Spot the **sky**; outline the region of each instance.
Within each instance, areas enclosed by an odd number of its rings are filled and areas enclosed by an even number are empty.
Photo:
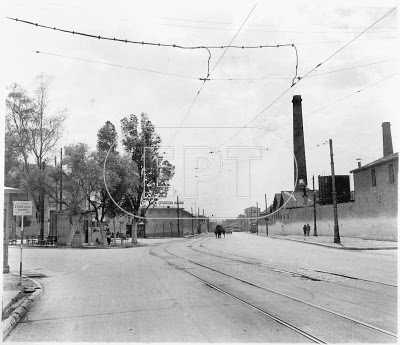
[[[283,1],[275,2],[267,1],[118,1],[15,0],[2,2],[1,32],[3,41],[2,64],[3,97],[7,96],[7,87],[14,82],[32,91],[35,76],[44,73],[53,77],[49,95],[51,112],[64,108],[68,109],[65,131],[57,149],[72,143],[83,142],[95,149],[98,131],[106,121],[111,121],[120,133],[120,121],[125,115],[147,113],[161,137],[165,151],[175,168],[171,198],[183,201],[185,210],[198,210],[213,218],[236,218],[245,208],[258,205],[264,211],[266,198],[270,205],[276,192],[293,190],[292,95],[301,95],[302,101],[308,179],[310,189],[313,175],[330,175],[330,158],[328,140],[332,138],[336,174],[347,174],[357,166],[357,158],[365,165],[382,156],[382,122],[391,122],[394,152],[398,152],[397,134],[400,127],[397,102],[398,94],[398,21],[395,1]],[[266,48],[210,48],[211,59],[206,49],[187,49],[116,42],[85,37],[38,27],[10,20],[6,16],[61,29],[140,42],[194,47],[235,45],[241,47],[274,46]]]

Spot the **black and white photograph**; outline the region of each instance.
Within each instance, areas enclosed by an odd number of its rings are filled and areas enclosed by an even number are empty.
[[[2,99],[1,162],[3,210],[2,340],[6,343],[201,343],[242,344],[267,343],[398,343],[398,231],[399,43],[397,0],[318,1],[314,0],[216,0],[212,1],[154,0],[4,0],[0,5]]]

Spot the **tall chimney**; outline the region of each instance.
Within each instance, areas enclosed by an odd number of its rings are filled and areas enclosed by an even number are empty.
[[[390,130],[391,125],[390,122],[384,122],[382,123],[383,141],[383,156],[387,156],[393,154],[393,147],[392,143],[391,128]]]
[[[307,186],[307,179],[306,160],[305,155],[304,134],[303,130],[302,107],[301,101],[302,103],[301,95],[294,95],[292,100],[293,106],[293,146],[295,158],[297,162],[298,175],[296,180],[296,165],[294,165],[294,176],[295,190],[305,190],[305,186]]]

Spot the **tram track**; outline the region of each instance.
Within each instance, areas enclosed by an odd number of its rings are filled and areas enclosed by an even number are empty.
[[[263,267],[272,271],[290,274],[296,276],[307,278],[313,280],[322,280],[311,275],[307,275],[307,273],[300,273],[297,271],[289,270],[285,268],[279,267],[271,267],[271,264],[276,266],[276,264],[271,262],[236,254],[227,253],[220,251],[219,252],[226,255],[221,255],[197,249],[198,248],[193,248],[193,245],[187,246],[194,251],[204,254],[210,255],[226,259],[232,259],[232,257],[237,257],[242,259],[233,259],[235,260],[247,264],[251,263],[247,260],[254,260],[253,264],[254,263],[263,265]],[[305,268],[300,268],[304,271],[322,273],[328,275],[340,277],[345,278],[351,280],[360,281],[392,287],[397,289],[399,287],[393,284],[377,281],[355,277],[349,275],[332,272],[324,270],[311,269]],[[197,242],[205,242],[210,238],[204,239],[202,239]],[[210,251],[201,244],[200,247]]]
[[[253,303],[248,302],[241,297],[230,292],[226,289],[201,277],[186,269],[181,267],[175,263],[171,262],[171,259],[179,259],[196,266],[215,273],[222,276],[227,277],[236,281],[266,292],[288,299],[319,311],[320,312],[328,314],[335,318],[339,318],[346,321],[359,326],[364,327],[389,337],[393,341],[397,341],[397,335],[393,333],[375,326],[328,309],[275,290],[260,285],[250,281],[209,266],[203,263],[175,254],[168,249],[172,246],[186,241],[180,241],[162,246],[164,251],[170,257],[165,259],[162,255],[156,254],[151,248],[150,254],[158,257],[164,260],[170,265],[192,276],[206,284],[208,286],[236,300],[273,319],[279,323],[306,337],[314,342],[321,343],[325,343],[322,339],[313,335],[286,321],[257,306]],[[200,250],[194,250],[193,245],[199,242],[203,242],[205,240],[203,239],[193,241],[190,245],[185,247],[198,252],[203,255],[213,255]],[[239,260],[247,263],[247,261]],[[227,257],[222,258],[229,259]]]

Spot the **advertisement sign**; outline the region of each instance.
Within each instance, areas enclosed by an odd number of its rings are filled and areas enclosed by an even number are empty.
[[[32,201],[13,201],[13,215],[16,216],[28,216],[32,215]]]

